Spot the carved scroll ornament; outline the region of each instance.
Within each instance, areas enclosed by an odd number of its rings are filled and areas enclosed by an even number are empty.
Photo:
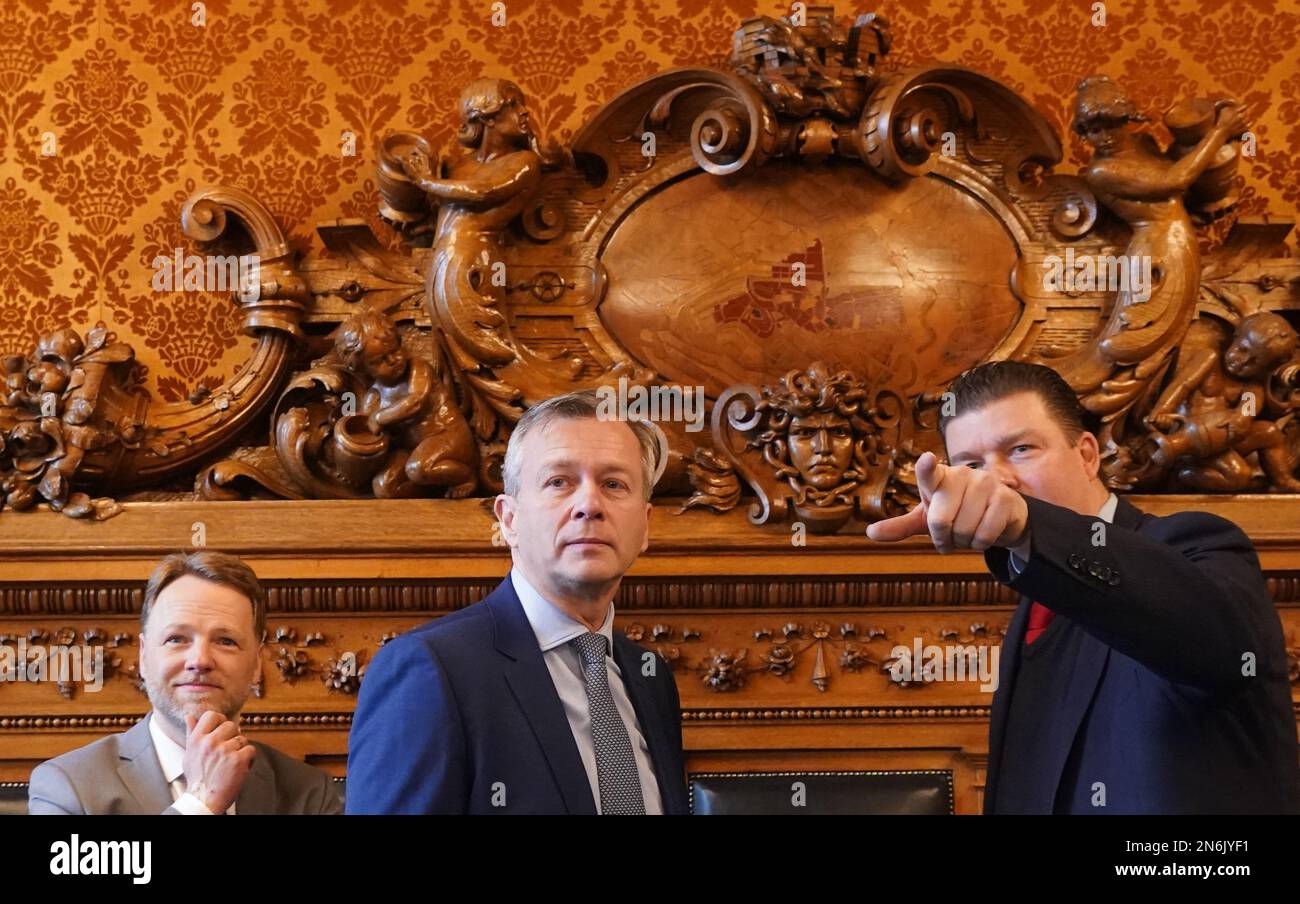
[[[21,511],[42,502],[73,517],[109,517],[119,510],[110,500],[88,496],[88,491],[101,490],[118,493],[188,474],[224,449],[264,413],[289,370],[303,310],[310,297],[296,270],[283,234],[261,202],[237,189],[203,189],[188,200],[181,215],[184,232],[202,249],[225,242],[260,258],[259,281],[241,304],[243,330],[258,339],[252,353],[236,375],[211,392],[186,402],[153,407],[131,387],[130,372],[135,353],[101,323],[83,337],[68,328],[43,335],[31,355],[4,360],[6,394],[0,404],[0,486],[6,506]]]
[[[477,79],[462,91],[455,153],[404,131],[377,138],[375,204],[402,242],[388,247],[360,220],[318,224],[329,258],[295,260],[266,209],[238,189],[204,188],[185,205],[184,230],[202,248],[224,243],[261,256],[260,293],[240,308],[257,345],[242,371],[215,392],[186,404],[150,408],[128,389],[132,355],[107,329],[50,333],[28,357],[7,359],[0,417],[0,476],[9,508],[47,504],[75,515],[110,514],[113,504],[93,498],[193,475],[202,498],[322,498],[489,495],[500,490],[500,460],[514,422],[531,403],[564,391],[603,386],[700,392],[709,402],[707,425],[661,418],[668,451],[657,496],[722,511],[748,501],[754,522],[798,521],[819,532],[886,516],[915,501],[911,465],[924,450],[942,451],[934,416],[944,385],[978,362],[1018,357],[1055,366],[1102,422],[1105,475],[1112,487],[1230,492],[1300,490],[1294,419],[1298,366],[1290,312],[1300,306],[1300,263],[1276,254],[1291,224],[1238,222],[1222,247],[1200,253],[1197,228],[1233,212],[1244,113],[1230,97],[1186,98],[1159,118],[1174,140],[1166,147],[1134,128],[1149,120],[1114,82],[1098,76],[1080,84],[1073,127],[1094,152],[1081,174],[1055,173],[1063,157],[1059,137],[1027,101],[995,80],[959,66],[890,67],[893,38],[887,20],[814,8],[803,23],[760,15],[739,24],[729,70],[675,68],[631,86],[599,110],[565,148],[537,136],[522,91],[506,79]],[[1121,285],[1098,277],[1097,261],[1127,266]]]

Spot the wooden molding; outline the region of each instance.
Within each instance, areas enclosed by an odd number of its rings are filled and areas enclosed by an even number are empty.
[[[0,582],[50,581],[143,581],[158,558],[170,552],[194,548],[200,524],[206,546],[243,556],[264,580],[500,579],[510,568],[506,549],[492,544],[494,519],[485,500],[315,500],[289,501],[126,503],[121,514],[105,522],[72,520],[48,511],[8,513],[0,520]],[[916,539],[891,545],[874,543],[852,527],[830,535],[808,534],[798,547],[788,526],[754,526],[740,509],[718,514],[700,510],[681,512],[671,502],[655,506],[651,521],[651,546],[629,572],[630,579],[659,577],[860,575],[988,579],[982,556],[968,552],[938,557],[929,543]],[[1161,495],[1128,497],[1138,508],[1158,516],[1191,509],[1218,514],[1236,523],[1253,539],[1266,573],[1300,571],[1300,496],[1264,495]]]

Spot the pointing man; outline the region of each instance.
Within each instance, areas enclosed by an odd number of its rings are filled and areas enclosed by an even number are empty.
[[[993,576],[1023,595],[1006,634],[991,719],[985,809],[989,813],[1300,813],[1297,740],[1281,626],[1252,546],[1240,529],[1224,519],[1201,511],[1151,517],[1110,493],[1099,476],[1099,446],[1073,391],[1052,369],[1020,362],[995,362],[967,371],[949,387],[955,412],[940,419],[949,465],[927,452],[915,465],[922,502],[910,513],[870,525],[867,536],[885,542],[927,533],[939,552],[980,549]]]

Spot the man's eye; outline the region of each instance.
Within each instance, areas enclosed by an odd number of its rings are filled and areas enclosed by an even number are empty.
[[[972,462],[974,461],[965,463],[964,467],[974,470],[978,470],[981,466],[979,462]]]
[[[625,487],[625,485],[622,481],[614,479],[610,479],[606,481],[606,486],[611,489],[621,489]]]
[[[1013,448],[1013,452],[1018,452],[1031,450],[1032,446],[1026,444],[1022,444]]]
[[[224,644],[230,646],[237,646],[236,642],[230,638],[221,638],[218,643]]]
[[[552,477],[547,482],[547,486],[552,487],[559,487],[563,485],[566,480],[562,477]]]
[[[179,635],[171,635],[164,641],[166,644],[170,644],[174,642],[183,642],[184,638]]]

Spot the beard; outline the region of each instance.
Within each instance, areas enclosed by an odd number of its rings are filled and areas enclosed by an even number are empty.
[[[228,720],[234,720],[241,710],[247,695],[234,695],[223,689],[214,689],[214,693],[202,701],[194,700],[183,702],[177,698],[173,687],[146,677],[145,688],[147,696],[155,712],[178,729],[184,735],[187,731],[186,716],[192,716],[196,719],[208,710],[214,710],[220,713]]]

